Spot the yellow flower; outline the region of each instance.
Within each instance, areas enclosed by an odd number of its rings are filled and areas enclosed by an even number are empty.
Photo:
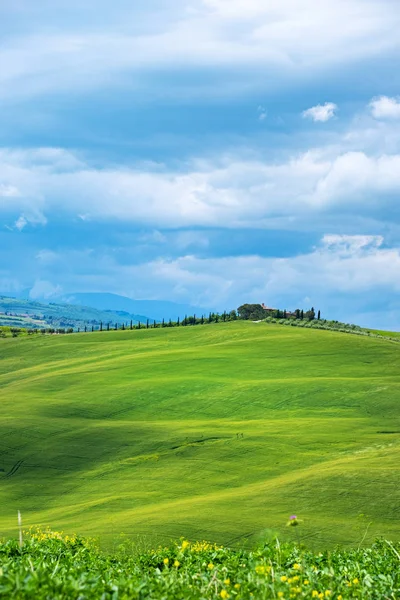
[[[282,581],[280,582],[286,582],[288,578],[285,576],[281,576],[280,580]]]
[[[318,591],[314,590],[312,592],[312,597],[315,598],[319,596],[319,595]]]
[[[322,592],[318,594],[318,598],[322,600],[324,597],[324,596],[323,592]]]
[[[228,578],[224,580],[224,584],[228,586],[231,583],[229,578]]]
[[[266,574],[270,573],[271,569],[271,567],[269,566],[261,565],[257,565],[255,568],[256,573],[260,575],[262,574]]]
[[[304,585],[309,585],[309,580],[305,579],[307,580],[304,580],[304,583],[303,581]]]
[[[281,590],[279,593],[278,591],[278,596],[279,598],[283,598],[284,594]]]
[[[239,590],[240,588],[240,584],[238,583],[237,582],[234,586],[235,589]]]
[[[360,584],[359,583],[359,579],[358,578],[354,578],[353,580],[353,584],[356,585]]]
[[[227,591],[226,590],[222,590],[220,593],[220,597],[224,599],[229,598],[229,595]]]
[[[295,582],[299,581],[300,577],[298,576],[294,576],[293,578],[292,576],[292,581]]]
[[[343,600],[343,599],[342,595],[338,595],[337,598],[337,600]]]
[[[166,557],[163,561],[165,565],[168,565],[169,563],[169,559],[167,558]]]
[[[269,572],[270,568],[267,567],[263,565],[257,565],[255,569],[256,573],[260,575],[265,573]]]
[[[211,563],[208,564],[208,569],[211,570],[214,568],[214,565]]]
[[[180,566],[180,562],[177,560],[175,560],[174,563],[174,567],[178,567]]]
[[[184,550],[189,547],[190,543],[186,540],[185,539],[182,543],[181,549]]]
[[[293,566],[293,569],[297,570],[301,570],[301,565],[297,563],[296,562]]]
[[[332,593],[331,590],[326,590],[325,592],[325,596],[327,597],[331,596]]]

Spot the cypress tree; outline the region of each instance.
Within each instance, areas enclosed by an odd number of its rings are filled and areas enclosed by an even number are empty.
[[[172,321],[170,317],[168,326],[171,327],[172,327]]]
[[[118,328],[118,324],[116,322],[115,324],[115,330],[119,329]]]
[[[165,322],[163,317],[162,324],[162,328],[166,327],[165,326]]]
[[[203,326],[204,322],[204,315],[202,315],[201,319],[201,323]]]
[[[123,332],[125,329],[125,325],[123,322],[122,327]]]
[[[107,323],[107,330],[108,332],[110,328],[110,324],[108,323]]]
[[[153,324],[153,328],[156,328],[156,321],[154,320]]]
[[[286,319],[287,317],[287,313],[286,309],[284,309],[283,318]]]
[[[103,331],[103,324],[101,320],[100,325],[100,331]]]
[[[303,309],[301,310],[300,319],[303,320],[304,318],[304,310]]]
[[[138,324],[138,329],[141,329],[141,323],[139,319]]]
[[[183,325],[186,326],[187,324],[187,316],[186,314],[183,322]]]
[[[178,328],[180,325],[180,319],[178,315],[177,324]]]
[[[194,313],[193,321],[193,325],[196,325],[196,316]]]
[[[87,328],[85,324],[85,326],[84,331],[87,332]]]
[[[130,330],[134,329],[133,328],[133,322],[131,319],[130,326]]]
[[[91,331],[94,332],[94,327],[92,324]]]
[[[321,312],[322,311],[318,310],[318,320],[320,320],[321,316]]]
[[[146,325],[146,329],[150,328],[149,327],[149,319],[147,319]]]

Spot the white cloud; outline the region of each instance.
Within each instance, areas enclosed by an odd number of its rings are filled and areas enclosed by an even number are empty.
[[[384,239],[382,236],[378,235],[373,236],[371,235],[349,235],[327,234],[322,239],[322,244],[325,248],[342,256],[349,256],[362,250],[367,251],[368,249],[374,251],[382,246]]]
[[[60,169],[60,149],[55,155],[55,161],[37,164],[37,151],[17,151],[3,150],[0,154],[0,179],[4,179],[19,190],[19,196],[10,198],[0,208],[2,214],[23,214],[18,227],[23,228],[28,221],[34,224],[43,224],[53,215],[94,221],[109,219],[126,221],[156,229],[195,226],[208,226],[274,228],[282,227],[291,228],[323,219],[326,224],[330,216],[353,213],[353,220],[372,216],[383,221],[395,221],[400,190],[400,153],[375,155],[346,149],[348,142],[343,146],[328,146],[297,154],[279,163],[232,156],[191,162],[181,166],[181,171],[169,171],[164,168],[146,170],[123,167],[95,168],[80,157],[78,166],[74,155],[66,151],[62,163],[71,167]]]
[[[400,44],[397,32],[400,25],[400,9],[390,0],[338,0],[334,3],[329,0],[305,0],[300,3],[296,0],[203,0],[192,0],[186,3],[182,1],[161,19],[149,8],[147,17],[138,29],[135,11],[131,8],[117,11],[103,6],[103,21],[92,27],[92,17],[74,23],[71,18],[61,29],[57,21],[49,25],[45,19],[38,20],[30,31],[26,25],[24,35],[5,38],[0,54],[1,71],[0,75],[1,97],[12,99],[20,95],[27,96],[55,91],[69,92],[111,84],[121,85],[124,73],[134,72],[136,76],[127,78],[129,86],[140,87],[143,73],[161,69],[235,67],[235,72],[240,72],[252,66],[262,68],[266,74],[272,66],[276,78],[277,66],[282,77],[305,74],[308,78],[312,71],[326,69],[331,65],[348,64],[355,61],[398,49]],[[230,93],[229,86],[213,86],[214,93]]]
[[[13,186],[5,184],[0,184],[0,198],[2,197],[4,198],[9,197],[16,197],[20,194],[17,188]]]
[[[49,281],[37,279],[29,293],[30,298],[34,300],[37,299],[49,299],[61,295],[62,291],[62,287],[59,285],[54,285]]]
[[[336,104],[329,102],[322,105],[318,105],[310,108],[306,110],[302,113],[303,118],[309,118],[316,122],[326,122],[333,118],[338,108]]]
[[[15,223],[14,227],[20,231],[21,231],[24,229],[28,222],[24,215],[20,215],[20,216]]]
[[[372,114],[376,119],[400,119],[400,97],[396,98],[393,98],[385,96],[380,96],[372,100],[369,106]]]
[[[63,257],[65,264],[72,265],[79,264],[79,268],[62,271],[64,289],[84,289],[88,291],[111,291],[135,298],[169,299],[205,307],[232,308],[244,302],[263,302],[284,308],[304,307],[305,302],[320,307],[333,318],[345,317],[349,313],[369,304],[372,299],[384,306],[391,294],[397,296],[400,291],[400,248],[386,248],[381,236],[342,236],[326,234],[321,240],[317,247],[307,253],[286,258],[276,257],[246,256],[215,258],[200,258],[190,255],[171,260],[161,258],[140,264],[118,264],[114,256],[72,252]],[[45,286],[41,281],[35,288],[35,294],[54,293],[55,285]]]

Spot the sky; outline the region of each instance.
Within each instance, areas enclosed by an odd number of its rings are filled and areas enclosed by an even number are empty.
[[[378,328],[400,330],[400,5],[396,0],[185,0],[140,2],[93,0],[0,0],[0,293],[16,295],[29,288],[30,298],[47,300],[76,292],[110,292],[138,299],[168,300],[227,311],[245,302],[261,302],[284,309],[316,307],[326,317]]]

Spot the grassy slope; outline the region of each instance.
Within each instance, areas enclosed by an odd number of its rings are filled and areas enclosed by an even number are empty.
[[[0,340],[0,470],[0,534],[11,533],[17,508],[22,510],[26,524],[40,524],[110,539],[116,532],[154,534],[167,537],[206,538],[229,544],[269,527],[287,537],[297,532],[310,543],[358,543],[372,520],[365,542],[378,534],[400,540],[399,508],[400,420],[400,345],[392,342],[337,333],[241,322],[203,327]],[[301,528],[284,528],[288,515],[295,513],[305,521]]]

